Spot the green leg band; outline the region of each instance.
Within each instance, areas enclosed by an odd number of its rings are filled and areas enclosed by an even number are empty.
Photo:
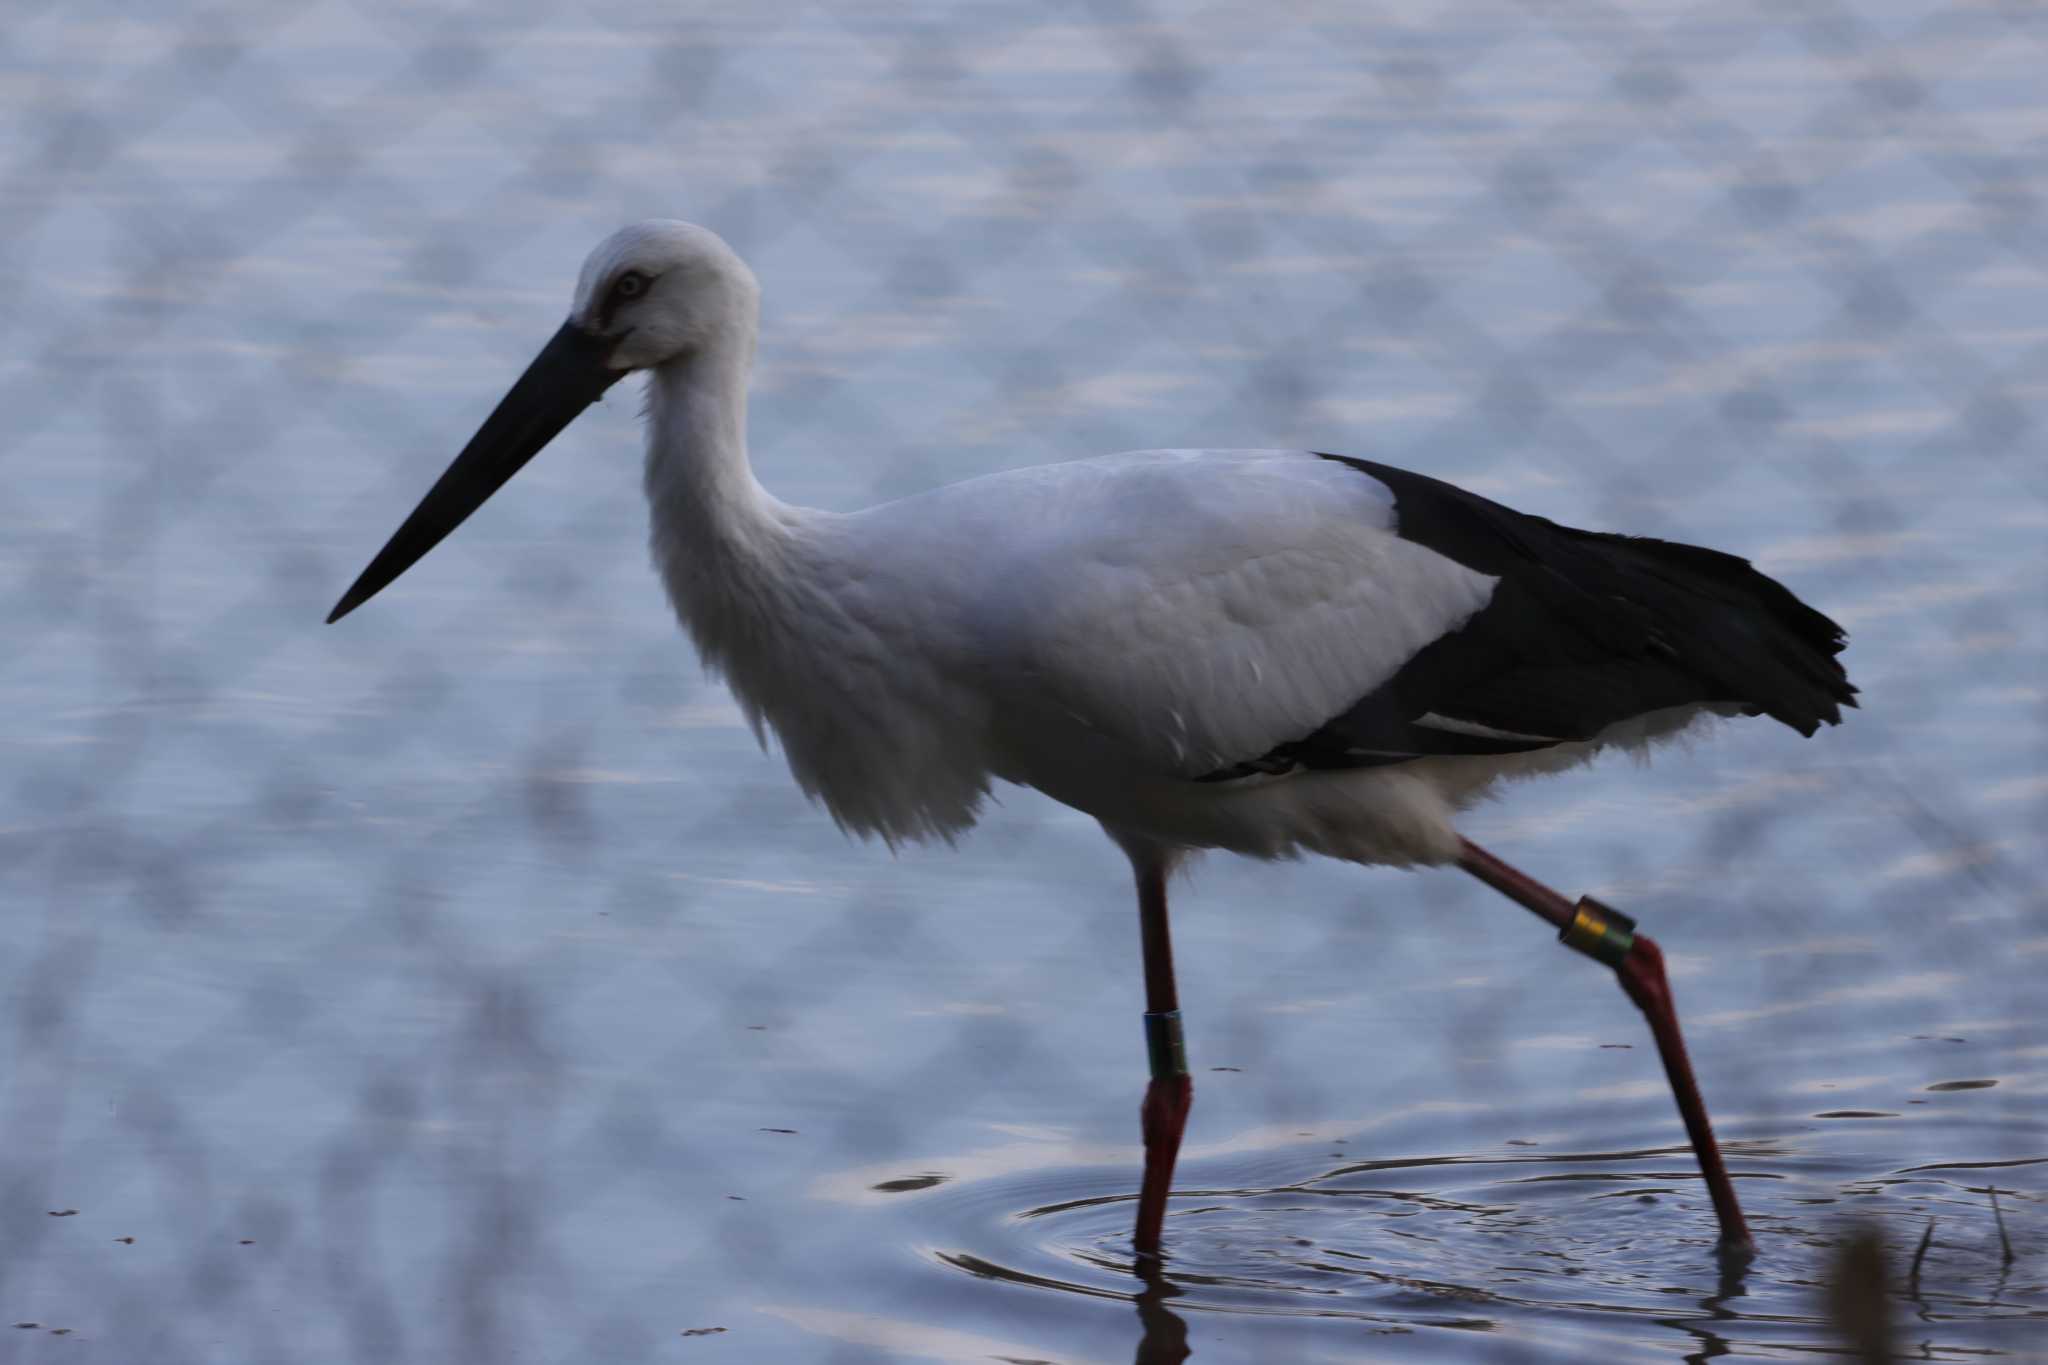
[[[1636,923],[1632,918],[1587,896],[1578,901],[1573,922],[1560,932],[1560,940],[1568,946],[1613,968],[1619,969],[1632,948]]]
[[[1189,1076],[1180,1013],[1176,1011],[1149,1013],[1143,1015],[1150,1073],[1155,1080],[1175,1079]]]

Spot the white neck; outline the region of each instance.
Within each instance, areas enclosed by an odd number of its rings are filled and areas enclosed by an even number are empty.
[[[751,330],[736,329],[707,346],[650,369],[647,396],[649,426],[645,478],[658,529],[665,520],[685,519],[688,529],[710,539],[748,532],[773,502],[753,477],[747,451],[747,388],[755,344]]]
[[[645,487],[650,504],[652,551],[672,601],[709,664],[729,670],[785,617],[792,559],[789,552],[804,520],[803,513],[774,499],[754,478],[746,448],[747,386],[754,348],[754,329],[735,325],[701,348],[649,370]]]
[[[973,738],[979,722],[974,700],[950,689],[944,671],[906,658],[904,633],[878,629],[860,595],[864,549],[855,539],[855,561],[847,562],[847,519],[781,504],[754,480],[745,447],[746,386],[754,336],[750,325],[651,371],[646,486],[651,505],[653,554],[670,598],[708,667],[724,676],[757,737],[773,727],[802,790],[825,801],[845,829],[892,838],[955,834],[969,826],[989,783]]]

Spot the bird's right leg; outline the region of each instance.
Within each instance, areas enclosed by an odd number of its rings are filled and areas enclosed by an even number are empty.
[[[1460,867],[1556,926],[1565,944],[1613,968],[1625,993],[1647,1018],[1718,1219],[1723,1254],[1748,1259],[1754,1247],[1690,1066],[1658,945],[1647,936],[1634,933],[1634,921],[1587,897],[1575,904],[1469,841],[1461,841]]]
[[[1166,897],[1167,861],[1132,852],[1138,894],[1146,992],[1145,1032],[1151,1076],[1141,1111],[1145,1166],[1136,1219],[1135,1246],[1140,1258],[1159,1258],[1162,1225],[1174,1167],[1192,1100],[1191,1078],[1187,1070],[1173,967]]]

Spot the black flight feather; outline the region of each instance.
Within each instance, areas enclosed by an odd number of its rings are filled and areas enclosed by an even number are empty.
[[[1731,704],[1778,720],[1806,735],[1839,719],[1856,694],[1837,658],[1847,639],[1839,626],[1737,556],[1681,543],[1579,530],[1519,512],[1439,480],[1365,460],[1323,454],[1379,481],[1395,495],[1398,535],[1499,581],[1487,605],[1455,630],[1417,652],[1393,677],[1306,736],[1200,779],[1215,782],[1265,772],[1378,765],[1434,755],[1515,753],[1591,738],[1610,725],[1666,708],[1697,703]],[[1500,736],[1459,732],[1420,723],[1426,716],[1500,732]]]

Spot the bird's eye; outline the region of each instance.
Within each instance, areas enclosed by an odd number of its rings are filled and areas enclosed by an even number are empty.
[[[627,271],[616,278],[611,291],[612,297],[616,299],[628,299],[636,297],[644,293],[648,284],[648,278],[638,271]]]

